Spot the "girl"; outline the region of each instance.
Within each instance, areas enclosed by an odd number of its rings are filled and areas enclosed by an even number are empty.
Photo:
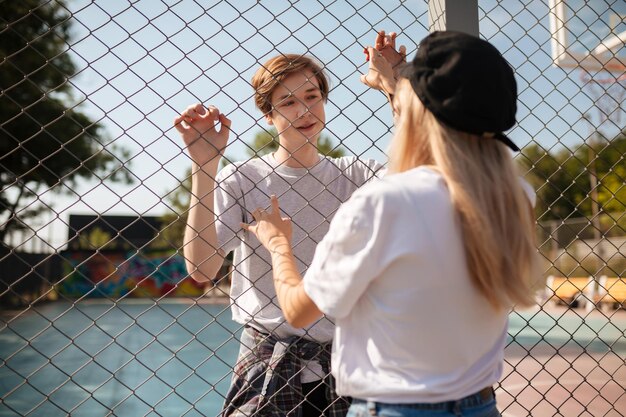
[[[336,214],[303,280],[299,275],[291,247],[291,220],[281,217],[277,198],[272,195],[270,212],[258,208],[252,213],[257,224],[242,227],[255,234],[271,255],[276,293],[285,317],[295,327],[307,326],[324,314],[336,320],[331,369],[337,381],[337,394],[354,397],[349,415],[414,416],[498,416],[493,389],[502,372],[509,309],[513,305],[528,306],[534,303],[533,290],[539,275],[535,243],[531,188],[517,176],[509,149],[519,150],[503,132],[514,126],[517,94],[513,70],[490,43],[464,33],[436,31],[421,42],[415,58],[397,85],[393,100],[396,128],[389,155],[389,172],[384,178],[359,188]],[[391,71],[383,56],[370,61],[370,72]]]

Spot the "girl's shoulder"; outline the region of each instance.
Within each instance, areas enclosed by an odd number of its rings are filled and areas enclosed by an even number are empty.
[[[389,210],[411,204],[419,203],[419,200],[433,198],[437,195],[447,200],[449,193],[444,180],[440,173],[428,167],[419,167],[411,170],[399,173],[387,174],[382,178],[371,181],[360,188],[353,194],[352,200],[368,201],[368,206],[373,207],[377,206]]]
[[[396,194],[409,192],[413,194],[426,193],[436,191],[447,191],[443,177],[437,170],[425,166],[421,166],[404,172],[387,174],[381,178],[368,184],[359,191],[361,191],[377,195],[385,195],[392,196]]]

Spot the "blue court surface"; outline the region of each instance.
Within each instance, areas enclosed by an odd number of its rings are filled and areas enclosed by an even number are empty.
[[[60,302],[39,306],[12,320],[0,332],[0,416],[17,416],[48,417],[72,415],[77,417],[106,416],[214,416],[218,414],[229,384],[231,366],[235,362],[238,349],[237,335],[241,327],[231,321],[230,309],[225,305],[193,304],[180,300],[169,300],[156,304],[147,300],[127,300],[114,305],[111,301],[89,301],[75,304]]]
[[[237,337],[242,327],[232,322],[229,307],[223,304],[196,303],[183,299],[169,299],[156,303],[147,299],[114,302],[107,300],[89,300],[78,303],[60,302],[38,305],[13,317],[4,316],[0,326],[0,416],[56,417],[70,414],[77,417],[114,416],[217,416],[230,382],[230,370],[235,361],[238,349]],[[588,314],[565,309],[549,311],[534,311],[511,314],[510,342],[507,348],[507,361],[513,361],[532,356],[580,356],[580,352],[603,356],[608,354],[626,358],[626,311]]]

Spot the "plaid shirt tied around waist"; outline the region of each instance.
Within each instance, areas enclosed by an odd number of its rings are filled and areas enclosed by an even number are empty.
[[[319,411],[328,417],[344,417],[347,413],[350,403],[348,399],[336,396],[334,379],[330,373],[331,342],[322,344],[295,336],[280,340],[247,326],[242,337],[242,345],[246,340],[250,341],[251,350],[240,357],[234,369],[231,386],[226,396],[222,417],[302,417],[300,404],[304,401],[300,373],[304,361],[315,361],[319,362],[326,376],[320,383],[325,383],[328,408]]]

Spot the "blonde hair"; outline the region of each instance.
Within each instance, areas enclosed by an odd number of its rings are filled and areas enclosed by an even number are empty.
[[[534,235],[534,220],[531,206],[520,183],[508,148],[498,141],[455,130],[439,122],[430,111],[423,106],[407,80],[401,80],[396,90],[396,106],[399,110],[396,129],[389,154],[390,172],[402,172],[421,165],[431,165],[443,176],[449,189],[453,205],[459,219],[469,273],[474,285],[496,309],[507,308],[512,304],[527,306],[534,304],[534,292],[540,277],[539,262]]]
[[[294,73],[303,71],[308,69],[313,73],[318,82],[323,100],[326,101],[329,93],[329,82],[320,64],[319,64],[310,57],[296,54],[282,54],[270,59],[257,70],[252,79],[251,83],[255,91],[254,101],[257,107],[265,114],[270,113],[272,109],[271,98],[273,92],[282,82],[285,78]]]

